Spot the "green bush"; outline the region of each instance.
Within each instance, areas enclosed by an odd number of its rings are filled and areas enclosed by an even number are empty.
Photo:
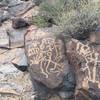
[[[45,2],[43,2],[40,6],[40,14],[45,17],[52,19],[55,24],[63,31],[61,32],[65,32],[66,34],[70,34],[76,38],[86,38],[91,31],[95,31],[96,27],[100,24],[100,3],[94,3],[90,1],[92,0],[54,0],[56,1],[52,0],[45,0]],[[53,1],[55,2],[52,2]]]
[[[39,27],[44,27],[48,26],[48,22],[43,18],[45,17],[39,16],[34,16],[32,19],[32,23],[35,23],[33,24]]]

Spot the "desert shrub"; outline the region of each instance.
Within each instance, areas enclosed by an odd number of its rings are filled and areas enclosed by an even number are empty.
[[[55,2],[51,2],[54,0],[52,0],[48,2],[48,0],[44,0],[46,1],[44,2],[40,5],[40,14],[45,17],[52,19],[55,25],[56,24],[65,34],[69,34],[75,38],[79,39],[83,39],[87,38],[91,31],[95,31],[96,27],[100,24],[100,3],[93,3],[92,0],[55,0]]]
[[[44,27],[48,26],[49,23],[45,20],[45,18],[39,15],[37,16],[33,16],[32,19],[32,23],[35,23],[33,24],[39,27]]]

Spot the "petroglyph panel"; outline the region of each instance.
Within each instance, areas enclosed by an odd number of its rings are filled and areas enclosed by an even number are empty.
[[[65,50],[63,40],[55,36],[51,33],[47,32],[45,32],[33,26],[32,28],[31,26],[28,32],[25,37],[25,49],[28,60],[28,62],[30,66],[28,68],[30,73],[33,79],[34,78],[36,80],[41,82],[47,86],[47,87],[52,88],[58,87],[63,81],[64,76],[68,73],[69,65],[64,53],[65,53]]]
[[[78,58],[78,59],[82,58],[80,59],[84,59],[84,64],[82,61],[81,64],[80,69],[77,69],[84,73],[83,85],[85,83],[86,84],[87,82],[87,85],[89,81],[93,83],[99,84],[98,85],[99,89],[100,87],[100,58],[99,60],[100,56],[100,53],[96,51],[94,47],[90,47],[89,44],[84,44],[81,42],[77,40],[73,39],[72,42],[73,43],[77,46],[74,48],[76,55]],[[72,43],[71,45],[73,45]]]
[[[64,67],[63,63],[61,63],[62,58],[63,60],[61,52],[61,48],[60,44],[61,46],[61,41],[55,41],[55,39],[51,38],[46,38],[44,39],[40,40],[42,41],[38,40],[32,40],[32,45],[29,46],[28,53],[29,58],[32,58],[28,61],[30,62],[30,66],[37,64],[39,64],[41,72],[45,77],[46,78],[48,78],[49,74],[56,73],[56,75],[58,75],[62,72],[60,71],[63,71],[63,65]]]

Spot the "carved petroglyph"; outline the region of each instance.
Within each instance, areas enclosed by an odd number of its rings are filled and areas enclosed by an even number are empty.
[[[40,39],[42,40],[36,39],[32,40],[32,45],[30,45],[28,51],[28,55],[30,58],[30,66],[34,65],[35,64],[39,64],[40,68],[42,74],[45,75],[46,78],[50,77],[49,76],[49,74],[53,74],[53,73],[57,75],[58,75],[62,72],[60,71],[63,71],[63,67],[64,67],[63,63],[61,63],[62,58],[61,49],[61,45],[60,47],[61,41],[56,41],[55,39],[51,38],[46,38],[44,39]]]
[[[85,80],[91,81],[91,82],[99,84],[98,85],[99,88],[100,86],[100,76],[98,76],[99,78],[97,81],[96,77],[97,71],[97,67],[99,70],[100,64],[100,60],[98,59],[99,55],[99,53],[95,51],[95,49],[94,48],[89,46],[88,44],[86,45],[76,40],[72,40],[75,42],[76,42],[77,46],[76,44],[76,53],[81,57],[85,59],[85,66],[84,66],[80,69],[84,72],[88,72],[88,76],[87,74],[85,78],[83,79]]]

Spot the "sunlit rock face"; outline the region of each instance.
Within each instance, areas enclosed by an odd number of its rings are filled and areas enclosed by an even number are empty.
[[[67,44],[67,52],[70,64],[74,65],[77,78],[77,89],[84,89],[89,91],[91,96],[95,96],[94,95],[98,97],[99,99],[100,97],[100,47],[98,46],[94,46],[96,47],[91,46],[88,44],[84,44],[81,42],[77,40],[73,39]],[[96,100],[98,100],[97,98]],[[96,94],[93,94],[94,93]]]

